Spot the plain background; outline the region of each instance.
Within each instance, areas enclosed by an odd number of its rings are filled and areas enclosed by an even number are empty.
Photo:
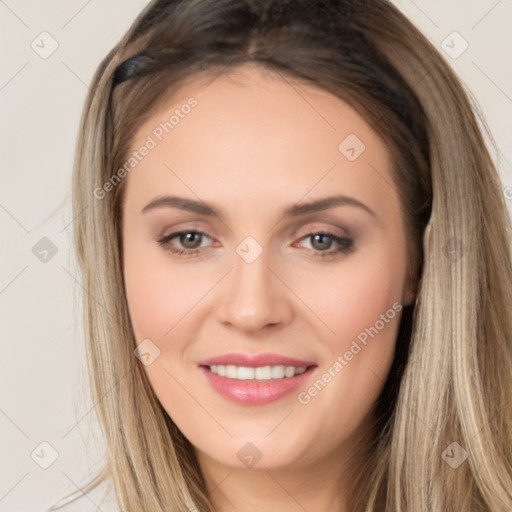
[[[0,512],[43,511],[60,497],[86,483],[98,468],[104,449],[89,394],[81,328],[80,298],[82,290],[72,247],[72,224],[70,186],[73,157],[81,109],[94,71],[108,51],[114,46],[147,2],[143,0],[70,0],[66,1],[0,0],[0,41],[2,64],[0,68],[1,183],[0,190],[0,303],[1,313],[0,409]],[[512,0],[395,0],[395,4],[412,20],[442,53],[477,100],[496,141],[499,150],[490,149],[499,169],[509,210],[512,215],[512,40],[510,32]],[[59,47],[44,59],[40,53],[50,49],[54,39]],[[90,498],[91,510],[99,510]],[[459,56],[465,42],[470,46]]]

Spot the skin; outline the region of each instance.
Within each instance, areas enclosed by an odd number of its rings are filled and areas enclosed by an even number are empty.
[[[389,152],[381,139],[351,106],[321,89],[270,73],[257,66],[246,65],[208,82],[196,77],[180,90],[138,130],[132,149],[138,148],[152,131],[193,95],[199,103],[127,176],[123,214],[124,273],[128,304],[137,344],[148,338],[160,349],[160,355],[144,369],[162,406],[193,445],[217,511],[321,511],[346,510],[344,497],[354,470],[356,447],[368,438],[374,418],[372,409],[391,366],[401,312],[396,314],[308,404],[300,403],[295,392],[267,405],[242,405],[229,401],[210,387],[197,365],[200,360],[232,352],[255,354],[270,352],[315,362],[318,366],[307,382],[306,390],[343,354],[362,331],[375,323],[395,302],[404,306],[413,302],[413,285],[406,280],[407,241],[398,195],[392,184]],[[354,206],[341,206],[295,218],[282,218],[285,207],[337,194],[354,197],[375,212],[375,216]],[[163,195],[177,195],[215,205],[223,214],[223,220],[169,207],[156,208],[140,213],[149,202]],[[180,257],[159,244],[157,240],[182,228],[207,234],[194,244],[176,236],[168,245],[187,250],[200,245],[200,254]],[[349,161],[337,147],[350,134],[356,134],[367,148],[355,161]],[[250,265],[236,253],[237,246],[249,235],[264,249],[261,255]],[[334,254],[338,246],[333,239],[316,240],[310,234],[321,230],[353,240],[355,251]],[[236,453],[250,441],[263,455],[251,469],[243,464]],[[332,252],[331,257],[319,258],[321,252]]]

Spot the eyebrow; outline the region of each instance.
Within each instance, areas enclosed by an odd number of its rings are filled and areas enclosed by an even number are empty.
[[[291,218],[322,211],[339,206],[349,206],[361,209],[373,216],[377,218],[376,213],[363,203],[353,197],[341,195],[337,195],[320,199],[305,203],[295,204],[287,208],[283,213],[283,218]],[[151,210],[165,207],[170,208],[175,208],[207,216],[215,216],[221,219],[223,218],[221,211],[217,208],[207,203],[187,198],[175,196],[161,196],[153,200],[142,209],[141,213],[145,213]]]

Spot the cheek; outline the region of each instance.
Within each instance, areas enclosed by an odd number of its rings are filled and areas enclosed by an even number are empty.
[[[320,286],[318,281],[309,280],[309,289],[303,288],[302,294],[308,294],[315,313],[329,329],[323,329],[324,335],[321,339],[325,356],[316,380],[298,394],[299,402],[310,415],[322,418],[323,428],[338,433],[340,439],[354,430],[375,403],[387,378],[393,359],[402,306],[400,302],[404,271],[400,255],[391,251],[386,255],[384,251],[378,255],[374,253],[373,258],[355,260],[324,277],[325,286]]]
[[[348,259],[335,269],[328,272],[318,280],[311,279],[298,295],[307,297],[317,317],[321,319],[326,327],[321,340],[326,355],[314,388],[304,389],[300,399],[307,409],[328,410],[335,409],[342,403],[344,411],[349,411],[355,416],[344,425],[348,432],[371,407],[378,396],[386,379],[393,360],[402,307],[401,298],[403,283],[405,276],[405,250],[400,250],[401,245],[381,245],[381,250],[369,251],[364,257]],[[327,421],[334,429],[340,418],[335,415]]]
[[[367,328],[375,324],[381,316],[391,309],[393,311],[388,316],[394,317],[393,304],[400,304],[405,272],[403,255],[383,252],[379,255],[374,254],[373,257],[348,260],[337,267],[316,277],[300,285],[302,289],[298,296],[307,297],[307,303],[318,318],[320,318],[329,329],[332,335],[326,337],[333,340],[333,344],[341,344],[356,337]]]
[[[156,395],[168,412],[190,407],[190,398],[179,383],[184,382],[184,372],[189,356],[189,340],[199,323],[197,315],[200,310],[200,301],[218,279],[211,275],[203,275],[169,263],[165,257],[151,259],[145,251],[132,250],[127,246],[125,261],[125,278],[126,292],[130,316],[137,344],[149,338],[159,351],[159,356],[150,364],[143,367]],[[189,383],[187,389],[192,389]]]
[[[170,262],[162,255],[158,258],[151,258],[143,251],[139,251],[127,244],[125,252],[124,272],[127,300],[134,330],[138,342],[144,337],[159,339],[163,339],[212,286],[215,281],[214,276],[203,276],[197,272],[193,272]]]

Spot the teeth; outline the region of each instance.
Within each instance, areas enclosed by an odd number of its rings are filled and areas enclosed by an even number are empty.
[[[211,372],[220,376],[224,376],[232,379],[243,380],[268,380],[275,379],[290,378],[303,373],[306,371],[307,367],[302,367],[298,368],[291,366],[282,366],[284,365],[257,367],[256,368],[248,367],[240,367],[233,365],[213,365],[209,367]]]
[[[285,375],[285,367],[283,366],[273,366],[271,369],[271,374],[272,378],[283,378]]]

